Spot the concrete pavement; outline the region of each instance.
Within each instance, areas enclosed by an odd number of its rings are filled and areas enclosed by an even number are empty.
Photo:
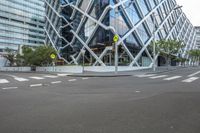
[[[4,78],[11,82],[8,83],[0,84],[0,132],[5,133],[69,133],[152,133],[199,133],[200,129],[200,108],[199,104],[200,100],[200,79],[197,79],[190,82],[182,82],[185,80],[196,77],[200,77],[199,68],[188,68],[169,72],[152,74],[144,73],[136,73],[132,76],[124,77],[74,77],[60,76],[52,78],[46,77],[42,74],[14,74],[12,75],[28,79],[30,81],[22,82],[16,81],[11,77],[0,74],[0,79]],[[15,89],[2,89],[2,87],[10,87],[12,86],[19,87]],[[47,85],[29,87],[32,84],[45,84]],[[40,77],[44,79],[31,78],[29,77]]]

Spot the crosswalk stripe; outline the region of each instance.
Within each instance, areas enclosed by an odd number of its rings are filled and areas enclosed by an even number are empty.
[[[193,77],[189,78],[185,80],[184,80],[181,82],[190,83],[200,78],[198,77]]]
[[[200,73],[200,71],[198,71],[192,74],[188,75],[188,77],[192,77]]]
[[[78,79],[72,79],[68,80],[69,82],[73,82],[77,80]]]
[[[156,76],[150,77],[148,78],[154,79],[163,78],[168,76],[166,75],[159,75],[161,76]]]
[[[42,77],[51,78],[58,78],[58,76],[50,75],[46,75]]]
[[[90,78],[82,78],[82,80],[85,80]]]
[[[171,80],[177,79],[183,77],[181,76],[174,76],[172,77],[171,77],[163,79],[164,80],[170,81]]]
[[[57,74],[58,76],[63,77],[70,75],[71,74]]]
[[[8,90],[13,89],[17,89],[19,87],[5,87],[7,88],[2,88],[2,90]]]
[[[9,81],[5,79],[0,79],[0,84],[9,83]]]
[[[51,84],[58,84],[63,82],[61,81],[53,81],[55,82],[51,82]]]
[[[144,77],[147,77],[156,76],[156,74],[148,74],[146,75],[134,75],[137,77],[142,77],[140,78]]]
[[[29,81],[29,79],[28,79],[17,77],[18,78],[13,78],[16,80],[20,82]]]
[[[45,79],[41,77],[30,77],[28,78],[35,79],[40,80],[41,79]]]

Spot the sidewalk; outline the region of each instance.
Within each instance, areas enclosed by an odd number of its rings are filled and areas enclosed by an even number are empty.
[[[87,71],[82,74],[71,74],[70,76],[70,74],[67,76],[78,77],[120,77],[131,76],[139,74],[150,74],[163,73],[177,70],[178,69],[184,69],[189,67],[177,66],[172,66],[168,67],[157,67],[155,73],[152,68],[148,69],[140,70],[130,71],[118,72],[116,75],[115,72],[87,72]]]

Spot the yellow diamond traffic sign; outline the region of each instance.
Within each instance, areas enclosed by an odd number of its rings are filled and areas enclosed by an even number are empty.
[[[113,40],[115,43],[119,40],[119,36],[118,35],[114,35]]]
[[[56,57],[56,55],[54,54],[52,54],[50,55],[51,59],[55,59]]]

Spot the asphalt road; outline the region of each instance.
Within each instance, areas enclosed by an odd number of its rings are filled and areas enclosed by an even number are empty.
[[[154,74],[148,74],[138,73],[128,77],[101,77],[97,78],[93,77],[86,78],[78,77],[70,77],[62,75],[57,75],[30,73],[0,73],[0,133],[200,133],[200,68],[185,68],[170,72]]]

